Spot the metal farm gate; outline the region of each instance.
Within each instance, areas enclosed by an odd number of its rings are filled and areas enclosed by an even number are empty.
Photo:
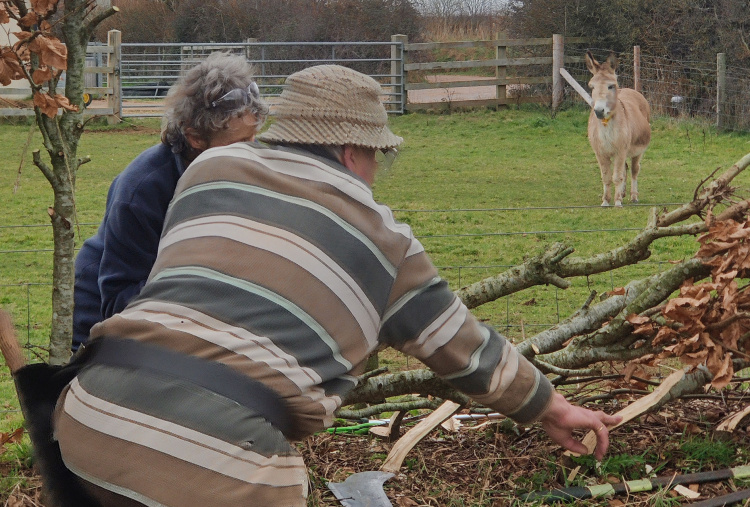
[[[403,45],[389,42],[256,42],[251,40],[244,43],[162,44],[122,43],[120,52],[121,108],[121,117],[146,116],[161,117],[163,110],[163,100],[168,90],[184,72],[202,60],[210,53],[220,51],[242,54],[256,67],[256,79],[262,95],[272,104],[280,94],[287,76],[306,67],[321,64],[341,64],[369,75],[382,84],[385,93],[383,100],[389,112],[403,113],[403,74],[401,70]]]

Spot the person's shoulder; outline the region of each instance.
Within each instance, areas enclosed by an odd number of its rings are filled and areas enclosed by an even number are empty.
[[[172,152],[171,147],[163,143],[159,143],[141,152],[126,168],[122,173],[133,174],[146,174],[157,171],[166,166],[176,166],[178,155]]]
[[[179,155],[173,153],[169,146],[160,143],[143,151],[119,174],[113,184],[113,200],[128,201],[136,194],[144,191],[148,193],[156,191],[165,185],[173,190],[180,175],[180,171],[178,159]]]

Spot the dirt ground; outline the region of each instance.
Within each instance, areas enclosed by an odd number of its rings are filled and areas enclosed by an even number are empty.
[[[384,488],[394,507],[435,506],[499,506],[540,505],[520,501],[516,495],[537,489],[563,487],[576,464],[563,459],[562,450],[550,442],[540,427],[520,428],[497,421],[488,423],[469,423],[453,432],[440,429],[432,432],[408,453],[399,473],[385,483]],[[578,479],[589,485],[647,477],[649,465],[659,477],[745,465],[750,454],[750,417],[730,433],[715,431],[716,424],[726,416],[747,406],[750,395],[737,389],[722,397],[704,397],[679,400],[656,412],[632,421],[611,433],[611,449],[601,466],[611,474],[604,476],[586,463],[578,470]],[[341,482],[352,473],[379,469],[392,445],[373,435],[328,434],[324,432],[298,444],[310,470],[311,481],[310,506],[341,506],[326,486],[328,481]],[[580,501],[566,505],[636,506],[671,505],[684,505],[692,501],[671,490],[659,492],[647,492],[598,500]],[[33,469],[23,469],[26,478],[8,498],[0,498],[0,505],[11,507],[41,507],[40,482]],[[750,487],[750,481],[742,483],[726,480],[689,486],[700,494],[699,501]],[[692,438],[714,442],[701,451],[687,451],[684,443]],[[608,402],[600,407],[610,413],[617,411],[624,400],[620,399],[615,406]],[[0,476],[7,476],[11,471],[7,464],[0,467]],[[729,457],[720,455],[728,449]],[[403,431],[411,426],[405,423]]]

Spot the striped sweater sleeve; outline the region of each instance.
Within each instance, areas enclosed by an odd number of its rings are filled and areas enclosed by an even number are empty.
[[[384,316],[380,337],[383,342],[420,360],[453,386],[484,405],[492,408],[521,423],[531,422],[539,418],[549,404],[553,390],[549,381],[499,333],[490,327],[478,322],[443,280],[437,276],[437,272],[417,240],[413,239],[413,243],[396,277],[388,308]]]

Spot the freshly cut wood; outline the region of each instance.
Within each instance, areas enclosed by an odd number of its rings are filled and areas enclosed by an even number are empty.
[[[374,426],[370,428],[370,432],[385,439],[390,442],[395,441],[400,436],[400,426],[406,412],[400,411],[395,411],[392,415],[387,426]]]
[[[25,358],[18,343],[10,315],[5,310],[0,310],[0,351],[4,357],[6,363],[12,374],[25,365]]]
[[[669,395],[671,389],[684,378],[687,369],[682,369],[674,372],[667,377],[654,391],[632,403],[614,415],[622,416],[621,422],[609,428],[610,430],[620,426],[646,412],[654,406],[663,398]],[[582,440],[582,442],[591,454],[594,450],[597,442],[595,431],[589,431]],[[566,455],[580,456],[570,451],[566,451]]]
[[[716,429],[719,431],[725,431],[730,432],[735,430],[737,426],[743,418],[750,414],[750,405],[744,408],[744,409],[729,416],[720,422]]]
[[[452,415],[462,406],[457,403],[450,401],[446,401],[431,414],[415,426],[396,442],[387,457],[381,468],[382,471],[388,472],[397,473],[401,467],[402,463],[409,451],[435,428]]]

